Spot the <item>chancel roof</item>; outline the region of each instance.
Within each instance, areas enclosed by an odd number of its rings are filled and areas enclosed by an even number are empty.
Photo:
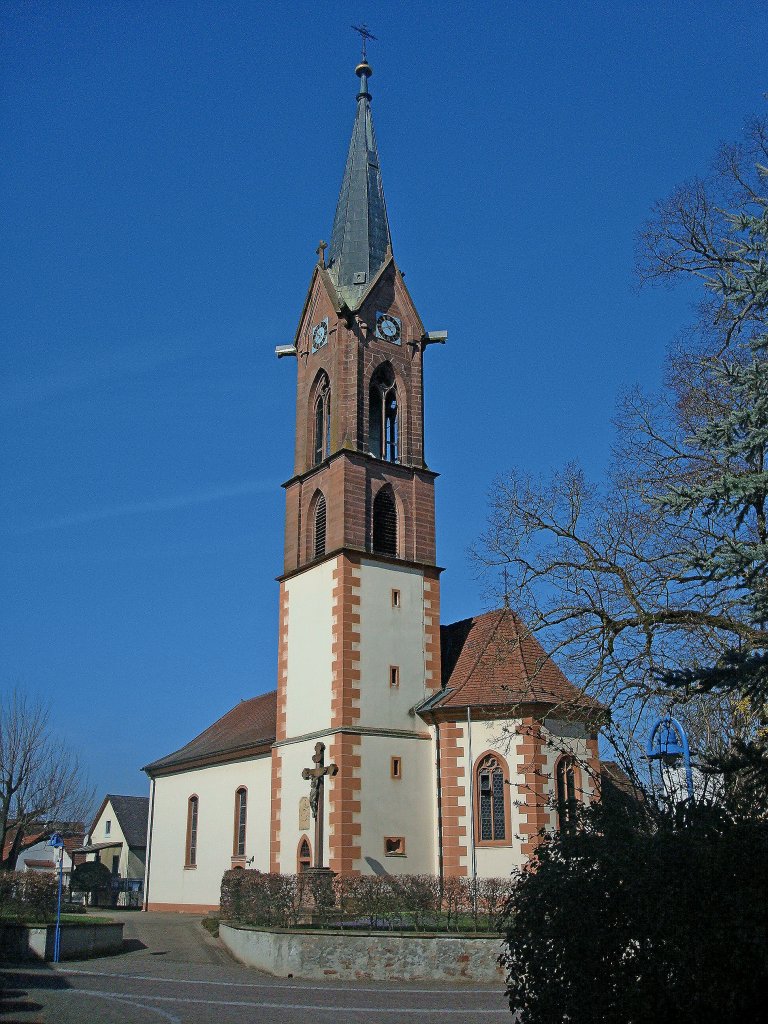
[[[355,69],[360,81],[355,120],[332,231],[327,270],[338,295],[352,311],[358,308],[371,282],[384,264],[392,247],[371,110],[371,99],[367,82],[372,73],[370,66],[364,62]]]
[[[271,691],[262,695],[242,701],[196,737],[180,749],[146,766],[143,770],[151,776],[163,770],[184,766],[196,762],[215,763],[218,759],[227,760],[241,752],[245,756],[254,749],[271,745],[276,737],[276,691]]]
[[[427,702],[423,709],[475,706],[489,707],[525,704],[545,704],[582,711],[603,712],[603,706],[569,681],[553,661],[547,657],[537,640],[527,632],[520,619],[508,608],[503,608],[441,627],[442,691]]]

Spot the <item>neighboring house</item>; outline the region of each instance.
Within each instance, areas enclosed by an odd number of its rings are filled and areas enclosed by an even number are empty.
[[[114,795],[108,794],[104,799],[92,822],[86,843],[74,850],[74,854],[84,854],[86,860],[102,862],[110,871],[113,878],[113,900],[121,904],[131,904],[137,902],[136,895],[142,893],[146,854],[148,807],[148,797]]]
[[[293,345],[281,345],[277,354],[297,356],[294,466],[285,488],[285,549],[280,581],[277,690],[242,702],[181,749],[147,765],[152,805],[145,896],[148,909],[204,910],[218,905],[222,872],[234,866],[292,874],[319,860],[337,872],[471,876],[507,875],[530,858],[542,829],[562,827],[599,789],[597,728],[606,711],[569,682],[507,606],[451,624],[441,624],[433,472],[425,462],[423,369],[428,346],[445,340],[445,332],[425,330],[393,255],[368,91],[369,65],[360,63],[354,128],[327,257],[321,243]],[[322,850],[317,850],[310,800],[321,806],[309,774],[321,772],[321,759],[330,770],[325,784]],[[457,436],[470,460],[473,445],[489,442],[461,417],[461,380],[453,383]]]
[[[55,872],[58,868],[58,851],[49,845],[49,840],[53,832],[58,832],[64,839],[63,856],[63,885],[68,885],[73,865],[85,859],[84,855],[74,855],[74,850],[82,846],[85,836],[85,829],[82,822],[71,823],[67,822],[42,829],[37,829],[28,834],[26,841],[39,836],[39,840],[21,852],[16,863],[16,871]]]

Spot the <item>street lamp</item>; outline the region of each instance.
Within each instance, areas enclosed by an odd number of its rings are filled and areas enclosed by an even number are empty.
[[[58,898],[53,962],[58,963],[60,959],[60,926],[63,876],[63,863],[64,841],[61,835],[57,831],[50,836],[49,845],[58,851],[59,863]]]
[[[685,768],[686,783],[689,799],[693,801],[694,795],[689,745],[685,731],[680,723],[669,714],[657,720],[652,729],[649,737],[646,753],[650,764],[656,759],[667,767],[674,767],[682,757]]]

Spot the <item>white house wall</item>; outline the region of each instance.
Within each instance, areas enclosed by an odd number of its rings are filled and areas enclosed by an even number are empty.
[[[145,896],[151,909],[205,910],[219,906],[222,875],[231,867],[233,849],[235,804],[235,791],[244,785],[247,789],[246,859],[255,858],[250,866],[263,871],[269,871],[270,793],[270,756],[265,756],[158,777],[155,781],[150,861],[145,886]],[[185,868],[188,800],[193,795],[198,796],[197,862],[194,868]]]

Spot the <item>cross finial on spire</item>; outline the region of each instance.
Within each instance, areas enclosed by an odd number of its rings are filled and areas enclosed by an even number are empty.
[[[367,41],[377,39],[370,31],[365,23],[358,26],[352,25],[352,29],[360,34],[362,43],[362,62],[367,64]]]

